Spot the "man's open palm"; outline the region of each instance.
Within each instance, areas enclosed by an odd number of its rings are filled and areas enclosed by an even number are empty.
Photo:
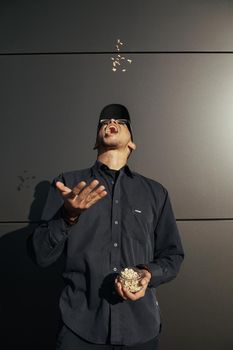
[[[64,200],[64,206],[68,213],[72,216],[79,216],[82,211],[90,207],[101,199],[107,195],[107,193],[104,186],[102,185],[99,186],[99,180],[93,180],[88,186],[84,180],[79,183],[72,189],[66,186],[60,181],[56,182],[56,186]]]

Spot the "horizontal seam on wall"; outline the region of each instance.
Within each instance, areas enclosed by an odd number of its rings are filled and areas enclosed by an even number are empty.
[[[203,50],[199,51],[193,51],[189,50],[191,51],[119,51],[121,52],[115,51],[79,51],[81,52],[75,51],[65,52],[61,51],[57,52],[0,52],[0,56],[12,56],[31,55],[29,56],[38,55],[99,55],[112,54],[110,55],[119,54],[171,54],[233,54],[233,51],[212,51],[214,50],[206,51]]]
[[[233,218],[177,218],[176,220],[177,222],[194,221],[233,221]],[[23,223],[28,224],[38,224],[42,222],[43,221],[0,221],[0,224],[19,224]]]

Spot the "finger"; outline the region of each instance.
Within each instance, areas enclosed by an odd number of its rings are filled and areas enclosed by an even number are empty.
[[[143,286],[146,286],[146,288],[149,282],[148,278],[146,277],[145,277],[141,280],[140,284]]]
[[[125,300],[127,299],[124,295],[122,288],[122,285],[118,279],[117,277],[115,280],[115,288],[118,294]]]
[[[93,191],[91,192],[93,193],[95,193],[100,194],[104,189],[105,191],[105,188],[102,184],[101,186],[99,186]]]
[[[148,280],[148,284],[151,278],[151,273],[149,271],[145,270],[143,270],[144,274],[144,275]]]
[[[136,297],[135,294],[136,293],[132,293],[129,291],[124,287],[122,288],[124,296],[128,299],[133,301],[138,299]]]
[[[98,194],[88,202],[85,205],[86,208],[89,208],[101,199],[107,195],[107,191],[104,190]]]
[[[131,301],[135,301],[141,298],[145,295],[145,289],[147,288],[142,287],[142,289],[140,291],[133,293],[129,291],[128,290],[123,288],[123,292],[124,294],[127,298],[128,299],[133,300]]]
[[[84,188],[80,194],[81,199],[83,199],[90,193],[94,190],[99,183],[99,181],[95,179],[96,180],[93,180],[85,189]]]
[[[88,208],[98,201],[100,199],[104,197],[107,193],[105,190],[105,187],[102,185],[100,186],[91,192],[89,193],[86,192],[86,188],[79,196],[79,199],[80,203],[83,208]]]
[[[63,194],[67,194],[71,192],[72,191],[69,187],[65,186],[62,182],[58,181],[57,180],[56,185],[57,189]]]
[[[120,282],[116,280],[115,283],[115,288],[118,294],[125,300],[127,300],[127,299],[124,294],[122,288],[122,286]]]
[[[87,193],[84,199],[87,203],[88,202],[95,198],[95,197],[99,197],[99,194],[103,192],[105,189],[106,188],[102,185],[93,190],[89,194]]]
[[[83,181],[79,182],[76,186],[73,187],[72,192],[74,195],[74,196],[78,196],[85,186],[87,185],[85,181]]]

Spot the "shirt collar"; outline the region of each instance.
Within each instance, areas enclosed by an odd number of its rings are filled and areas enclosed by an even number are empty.
[[[104,164],[98,160],[96,160],[94,164],[91,169],[92,169],[92,174],[95,170],[97,171],[101,170],[103,171],[107,169],[109,169],[107,165]],[[118,171],[123,172],[130,177],[133,178],[134,175],[133,174],[128,165],[127,164]]]

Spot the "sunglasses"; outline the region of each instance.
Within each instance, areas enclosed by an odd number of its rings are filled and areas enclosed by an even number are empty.
[[[119,124],[124,125],[128,125],[130,124],[128,119],[113,119]],[[107,125],[111,120],[112,119],[101,119],[99,122],[99,126],[102,127],[103,125]]]

